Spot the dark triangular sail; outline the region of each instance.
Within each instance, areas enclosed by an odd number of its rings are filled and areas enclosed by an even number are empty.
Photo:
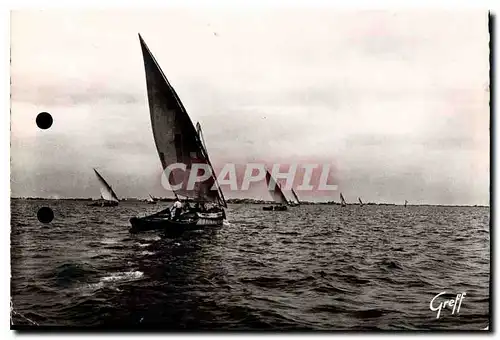
[[[295,199],[297,204],[300,204],[300,201],[297,195],[293,189],[293,187],[291,190],[293,195]]]
[[[341,192],[340,194],[341,204],[342,206],[346,206],[346,203],[344,198]]]
[[[174,163],[183,163],[187,170],[175,169],[170,173],[169,183],[174,186],[182,183],[181,187],[174,192],[179,195],[203,201],[220,203],[219,190],[211,190],[216,180],[215,175],[212,170],[211,177],[202,182],[197,182],[193,188],[188,188],[188,180],[194,163],[209,165],[208,157],[200,140],[197,132],[191,120],[179,98],[167,79],[141,36],[139,35],[144,62],[148,97],[153,135],[163,170]]]
[[[276,182],[267,169],[266,170],[266,183],[268,187],[268,189],[274,201],[278,204],[286,204],[287,200],[278,183]]]
[[[358,200],[361,206],[363,206],[363,203],[360,197],[358,197]]]
[[[117,196],[111,187],[99,173],[96,169],[93,169],[96,175],[101,186],[100,190],[101,194],[101,198],[105,200],[118,202],[119,200]]]

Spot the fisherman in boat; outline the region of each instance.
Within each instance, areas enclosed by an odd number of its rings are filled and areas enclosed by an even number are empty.
[[[179,199],[178,200],[177,198],[172,207],[172,218],[173,220],[177,220],[181,214],[183,205],[182,204]]]
[[[205,205],[204,202],[196,202],[194,209],[195,212],[206,212],[206,210],[207,210]]]

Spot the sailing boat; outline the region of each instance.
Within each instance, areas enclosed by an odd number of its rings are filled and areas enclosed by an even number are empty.
[[[341,207],[345,207],[346,206],[346,202],[342,194],[343,193],[340,193]]]
[[[116,206],[119,204],[119,200],[115,193],[111,187],[99,173],[94,167],[94,171],[101,186],[100,190],[101,194],[100,199],[88,205],[93,206],[98,206],[103,207]]]
[[[360,204],[360,206],[363,206],[363,203],[360,197],[358,197],[358,200]]]
[[[186,166],[186,170],[176,169],[172,171],[168,180],[171,185],[176,187],[174,194],[185,198],[185,207],[178,218],[172,218],[170,209],[165,209],[155,214],[144,217],[132,217],[130,220],[132,227],[129,231],[133,233],[146,230],[160,229],[179,232],[189,229],[202,229],[207,226],[221,226],[225,217],[225,209],[227,205],[221,189],[218,183],[203,140],[200,125],[195,128],[182,103],[141,36],[139,37],[144,63],[151,124],[155,143],[163,170],[172,164],[181,163]],[[188,179],[194,164],[203,164],[209,166],[212,175],[204,181],[195,183],[194,188],[187,188]],[[196,208],[191,208],[187,200],[196,201]],[[217,190],[212,190],[213,186]]]
[[[291,191],[295,200],[294,205],[300,205],[300,201],[296,193],[292,187]]]
[[[407,206],[408,201],[406,200],[405,199],[404,207],[408,207]]]
[[[155,204],[157,203],[155,198],[152,196],[150,195],[152,194],[147,194],[150,196],[147,199],[147,203],[150,204]]]
[[[270,194],[273,199],[277,205],[271,206],[267,206],[263,207],[263,210],[270,211],[272,210],[277,211],[283,211],[287,210],[287,200],[279,184],[275,180],[266,168],[266,183],[269,189]]]

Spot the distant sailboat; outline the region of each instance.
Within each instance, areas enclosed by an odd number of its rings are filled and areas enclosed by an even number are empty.
[[[150,193],[149,196],[147,199],[148,204],[156,204],[157,202],[157,201],[153,196],[152,197]]]
[[[174,186],[181,185],[178,189],[174,190],[176,197],[180,196],[192,201],[196,202],[196,206],[182,213],[178,219],[172,220],[170,209],[166,209],[152,215],[144,217],[134,217],[130,219],[132,226],[130,232],[135,232],[156,229],[164,229],[170,231],[183,231],[189,229],[202,229],[207,226],[221,226],[225,217],[226,202],[215,175],[202,136],[200,125],[194,126],[186,110],[141,36],[139,36],[143,57],[146,76],[146,82],[152,129],[155,142],[161,164],[164,170],[171,164],[181,163],[186,165],[186,169],[175,169],[170,173],[169,183]],[[210,167],[211,176],[204,181],[195,183],[194,188],[187,187],[193,164],[204,164]],[[217,190],[212,190],[213,186]]]
[[[408,201],[406,200],[405,199],[404,207],[408,207],[407,206]]]
[[[95,174],[101,186],[100,190],[101,196],[99,200],[90,204],[92,206],[102,206],[100,207],[109,206],[116,206],[119,204],[119,200],[117,196],[110,185],[106,181],[99,173],[94,167]]]
[[[360,197],[358,197],[358,199],[361,207],[362,205],[363,207],[363,203]]]
[[[292,187],[291,191],[295,200],[295,205],[300,205],[300,201],[296,193]]]
[[[287,210],[287,200],[279,184],[275,180],[266,168],[266,184],[268,188],[270,194],[273,199],[277,205],[271,206],[267,206],[263,207],[263,210],[268,210],[283,211]]]
[[[346,206],[346,202],[342,193],[340,193],[341,207],[345,207]]]

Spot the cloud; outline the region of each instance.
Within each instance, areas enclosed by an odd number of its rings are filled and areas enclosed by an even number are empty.
[[[400,201],[404,199],[442,203],[487,204],[489,199],[489,167],[488,46],[487,13],[478,11],[463,12],[423,11],[390,12],[376,11],[354,12],[319,9],[248,11],[171,9],[162,11],[16,11],[12,13],[11,64],[12,101],[11,119],[12,195],[48,195],[52,190],[60,195],[77,196],[97,195],[91,168],[98,165],[116,184],[121,195],[139,196],[157,192],[159,162],[151,131],[143,63],[137,33],[141,33],[194,121],[201,121],[212,161],[217,164],[261,159],[267,162],[316,159],[336,165],[343,192],[349,196],[363,195],[368,200]],[[49,130],[40,131],[33,122],[40,111],[51,112],[55,123]],[[251,193],[267,197],[267,191]]]

